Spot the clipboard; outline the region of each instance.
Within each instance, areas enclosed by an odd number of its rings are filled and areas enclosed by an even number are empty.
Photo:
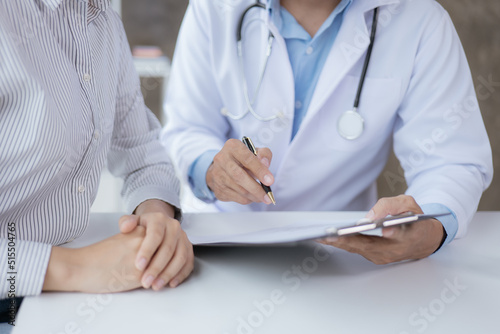
[[[415,214],[411,212],[376,220],[360,219],[336,221],[326,218],[318,219],[301,215],[297,218],[294,212],[286,212],[260,213],[254,212],[252,213],[225,213],[187,214],[183,222],[183,228],[193,245],[204,246],[270,246],[295,244],[299,242],[322,239],[330,237],[341,237],[360,233],[380,236],[381,228],[397,226],[405,226],[423,220],[449,215],[451,213]]]
[[[348,226],[327,228],[325,231],[326,233],[326,237],[338,237],[363,233],[380,228],[399,226],[405,226],[420,221],[450,215],[450,213],[424,214],[415,214],[412,212],[408,212],[403,214],[392,216],[388,216],[384,218],[375,220],[363,219],[359,220],[355,225],[350,225]]]

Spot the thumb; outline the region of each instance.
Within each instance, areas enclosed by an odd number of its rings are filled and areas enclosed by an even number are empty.
[[[389,215],[394,215],[401,214],[407,212],[422,213],[421,209],[415,201],[411,196],[402,195],[396,197],[384,198],[380,199],[372,208],[366,217],[372,219],[378,219],[383,218]]]
[[[257,151],[257,156],[263,165],[265,165],[268,169],[270,166],[270,165],[272,158],[272,153],[270,149],[268,148],[259,148]]]
[[[129,233],[133,231],[139,224],[139,216],[135,215],[123,215],[119,220],[118,225],[119,223],[120,232],[123,233]]]

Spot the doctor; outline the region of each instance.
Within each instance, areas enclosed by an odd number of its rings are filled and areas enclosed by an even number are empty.
[[[448,217],[416,223],[405,229],[395,228],[384,230],[383,237],[356,236],[322,241],[334,246],[358,253],[375,263],[386,263],[426,257],[453,239],[464,235],[482,194],[492,180],[492,161],[490,144],[483,124],[466,58],[457,34],[446,11],[433,0],[270,0],[256,4],[254,0],[228,1],[191,0],[177,43],[166,106],[168,123],[163,133],[163,141],[197,197],[216,206],[221,211],[306,210],[369,210],[368,218],[377,218],[408,211],[429,213],[443,210],[452,213]],[[376,179],[385,165],[392,147],[403,167],[408,187],[406,194],[377,201]],[[240,141],[243,136],[251,137],[259,150],[256,158]],[[260,185],[254,178],[271,187],[277,202],[274,206]]]

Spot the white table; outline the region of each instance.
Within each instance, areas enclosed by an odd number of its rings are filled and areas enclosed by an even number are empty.
[[[59,334],[64,333],[211,333],[224,334],[245,333],[381,333],[385,334],[422,333],[458,333],[471,334],[500,333],[500,213],[483,212],[477,214],[466,238],[454,242],[435,255],[423,260],[395,265],[377,266],[357,255],[330,248],[320,248],[314,243],[293,247],[255,248],[196,248],[196,268],[191,278],[176,289],[165,289],[159,292],[141,290],[104,296],[73,293],[44,293],[40,296],[24,298],[13,334],[28,333]],[[71,245],[76,247],[96,241],[117,232],[116,222],[119,214],[96,214],[91,217],[91,225],[84,236]]]

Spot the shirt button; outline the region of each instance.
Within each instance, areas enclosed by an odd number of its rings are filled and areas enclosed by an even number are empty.
[[[297,100],[295,103],[295,107],[296,109],[300,109],[302,106],[302,105],[301,101]]]
[[[84,185],[80,185],[78,188],[78,192],[81,193],[85,192],[85,186]]]
[[[312,48],[311,46],[306,49],[306,54],[310,55],[311,54],[312,54],[314,50],[313,47]]]
[[[83,76],[84,81],[89,82],[91,79],[91,75],[87,73]]]
[[[100,135],[98,130],[97,129],[94,133],[94,139],[98,140]]]

